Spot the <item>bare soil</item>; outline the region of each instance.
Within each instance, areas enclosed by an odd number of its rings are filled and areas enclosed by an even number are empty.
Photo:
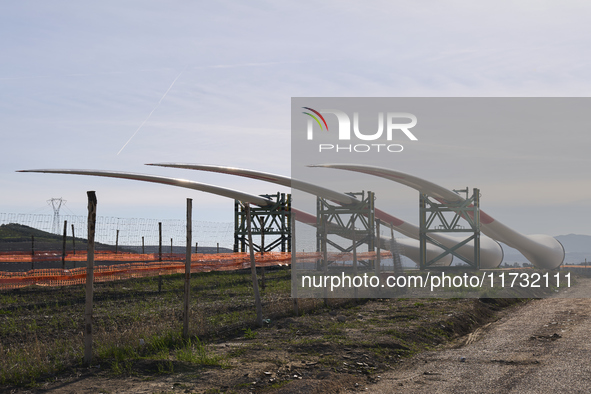
[[[325,307],[303,316],[282,318],[266,322],[263,328],[243,330],[241,334],[209,339],[208,352],[222,357],[222,366],[205,366],[176,360],[152,360],[140,359],[127,362],[124,372],[116,374],[105,366],[94,365],[90,368],[73,368],[31,388],[5,387],[3,392],[26,393],[312,393],[334,393],[362,391],[381,381],[388,371],[397,370],[407,364],[413,355],[446,344],[498,319],[515,305],[524,304],[519,300],[495,299],[456,299],[452,300],[432,299],[379,299],[354,302],[337,308]]]
[[[554,298],[534,300],[504,316],[497,321],[489,324],[437,351],[424,352],[411,359],[398,369],[385,373],[379,383],[370,388],[373,393],[493,393],[591,393],[591,366],[589,359],[591,348],[588,339],[591,335],[591,299],[584,298],[591,283],[591,278],[579,279],[576,288],[560,291]]]

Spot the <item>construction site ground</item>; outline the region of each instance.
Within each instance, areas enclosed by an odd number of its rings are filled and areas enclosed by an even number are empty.
[[[263,328],[244,330],[243,335],[214,340],[208,344],[208,353],[220,356],[223,362],[215,366],[194,365],[189,362],[172,361],[168,370],[163,370],[161,360],[130,360],[128,367],[117,373],[105,366],[95,365],[90,368],[74,368],[30,387],[6,387],[8,392],[99,393],[341,393],[345,392],[402,393],[454,393],[458,392],[503,393],[588,392],[591,387],[588,338],[590,334],[591,301],[576,298],[577,288],[556,293],[556,298],[527,301],[494,299],[455,299],[449,300],[387,299],[371,300],[333,308],[326,308],[298,317],[287,317],[268,322]],[[583,287],[591,284],[590,279],[579,279],[577,285]]]

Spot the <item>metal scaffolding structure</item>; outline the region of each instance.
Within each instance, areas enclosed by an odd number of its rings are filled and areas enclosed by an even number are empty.
[[[480,269],[480,190],[474,187],[472,196],[468,196],[470,190],[466,189],[453,191],[466,193],[466,200],[450,203],[445,203],[438,201],[423,193],[420,194],[419,208],[420,224],[420,269],[423,270],[431,267],[439,259],[447,254],[451,254],[465,262],[472,268]],[[470,233],[467,237],[452,247],[447,246],[428,235],[434,233]],[[439,256],[427,261],[426,246],[428,242],[438,246],[444,250]],[[470,242],[473,241],[473,259],[469,259],[457,253],[457,249]],[[458,223],[463,218],[467,226]]]
[[[274,195],[262,195],[260,196],[273,201],[273,204],[262,207],[251,205],[250,212],[252,219],[252,235],[258,239],[258,243],[253,240],[253,247],[256,252],[268,252],[279,247],[281,252],[291,252],[291,239],[292,235],[290,222],[291,218],[291,194],[278,193]],[[246,215],[246,204],[235,199],[234,242],[234,252],[246,252],[247,239],[248,233]]]
[[[375,217],[375,209],[374,205],[375,197],[374,193],[370,191],[366,193],[362,191],[357,193],[345,193],[359,199],[359,203],[354,205],[341,205],[321,197],[317,197],[317,252],[326,252],[329,244],[339,251],[345,253],[356,252],[359,245],[368,244],[368,251],[374,251],[376,238]],[[374,267],[374,260],[358,262],[370,269]],[[328,235],[338,235],[340,239],[330,239]],[[326,261],[326,267],[333,263]],[[321,269],[321,262],[318,262],[318,269]]]

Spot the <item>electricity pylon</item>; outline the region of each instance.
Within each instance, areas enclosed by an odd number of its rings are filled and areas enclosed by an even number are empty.
[[[60,234],[60,219],[59,215],[60,209],[63,204],[64,206],[66,202],[67,201],[62,198],[52,198],[48,200],[47,199],[47,203],[52,206],[54,213],[53,221],[52,226],[52,233],[59,234]]]

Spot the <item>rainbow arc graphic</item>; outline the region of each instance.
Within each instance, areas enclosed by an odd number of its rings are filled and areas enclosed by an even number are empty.
[[[308,110],[312,112],[318,116],[321,119],[325,127],[328,132],[328,128],[327,123],[322,115],[317,111],[309,107],[301,107]],[[313,118],[319,125],[322,131],[324,129],[321,122],[320,121],[316,116],[308,112],[301,112]]]

